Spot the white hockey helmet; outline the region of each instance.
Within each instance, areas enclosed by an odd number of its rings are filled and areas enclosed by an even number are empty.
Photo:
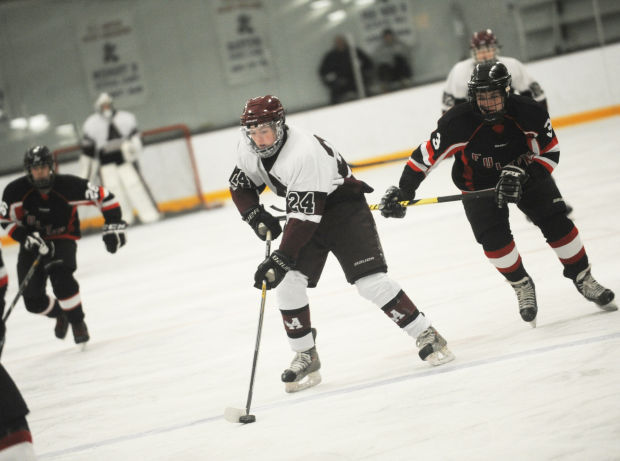
[[[112,97],[106,92],[100,94],[95,102],[94,106],[96,111],[104,115],[106,108],[112,111],[114,110]]]

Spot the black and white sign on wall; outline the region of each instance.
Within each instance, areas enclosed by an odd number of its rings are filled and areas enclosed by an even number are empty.
[[[145,101],[146,89],[143,72],[144,68],[141,61],[131,14],[126,10],[110,16],[95,15],[90,19],[78,25],[78,37],[80,52],[88,83],[90,92],[93,99],[103,92],[110,94],[122,107],[129,107],[139,105]]]
[[[220,52],[229,84],[240,84],[271,77],[273,73],[273,67],[270,46],[266,38],[267,22],[266,2],[259,0],[217,0],[209,2],[214,13]]]
[[[408,0],[383,0],[381,1],[372,3],[358,10],[358,21],[361,40],[360,44],[365,50],[374,50],[380,43],[383,30],[390,28],[399,39],[411,46],[415,44],[415,32],[413,26],[413,17]]]

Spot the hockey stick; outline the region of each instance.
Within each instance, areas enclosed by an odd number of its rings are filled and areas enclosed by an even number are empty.
[[[467,201],[480,198],[493,197],[495,193],[495,189],[483,189],[483,190],[453,195],[424,198],[415,200],[398,202],[405,207],[431,204],[458,201]],[[373,204],[368,206],[372,211],[381,210],[382,204]]]
[[[2,319],[2,322],[5,324],[12,311],[20,298],[33,275],[41,260],[42,254],[39,253],[26,274],[18,289],[18,291],[5,314]],[[2,352],[6,335],[6,331],[5,334],[0,343],[0,356]]]
[[[253,392],[253,388],[259,350],[262,328],[266,298],[266,280],[263,280],[262,287],[260,309],[258,325],[255,346],[252,368],[246,406],[245,410],[236,408],[228,407],[225,409],[224,416],[227,421],[234,423],[240,423],[244,424],[256,422],[255,415],[250,414],[250,409]],[[270,254],[271,240],[271,231],[266,231],[266,242],[265,259],[269,258]]]

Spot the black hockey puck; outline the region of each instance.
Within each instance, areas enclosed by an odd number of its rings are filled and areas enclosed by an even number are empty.
[[[253,423],[256,421],[256,417],[253,415],[249,414],[247,415],[243,415],[239,417],[239,422],[243,424]]]

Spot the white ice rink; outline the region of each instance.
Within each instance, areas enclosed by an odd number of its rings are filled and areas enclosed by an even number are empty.
[[[292,358],[272,292],[268,296],[252,409],[258,422],[244,426],[227,422],[222,417],[225,406],[245,407],[260,303],[260,292],[252,287],[253,270],[263,257],[264,247],[229,202],[225,207],[130,229],[128,245],[114,256],[107,253],[99,236],[88,236],[79,243],[77,274],[92,340],[81,352],[70,337],[61,342],[53,336],[54,321],[27,313],[20,301],[8,322],[7,342],[1,359],[27,399],[36,452],[42,460],[80,461],[163,460],[253,461],[448,460],[619,460],[620,452],[620,312],[604,313],[579,295],[539,231],[513,208],[513,232],[525,266],[536,282],[539,306],[538,328],[532,329],[519,318],[514,291],[489,263],[473,237],[459,202],[410,208],[404,220],[376,218],[391,274],[446,338],[457,360],[435,369],[418,359],[414,342],[347,283],[334,258],[330,258],[318,288],[310,291],[311,310],[322,364],[323,384],[297,394],[285,394],[279,375]],[[558,130],[562,156],[556,175],[590,257],[595,278],[620,293],[620,207],[620,117]],[[397,182],[404,162],[355,173],[377,189],[368,199],[375,203],[388,186]],[[418,198],[458,193],[450,181],[450,160],[431,174],[418,192]],[[16,293],[16,246],[2,249],[10,280],[7,304]],[[282,204],[273,195],[265,202]]]

